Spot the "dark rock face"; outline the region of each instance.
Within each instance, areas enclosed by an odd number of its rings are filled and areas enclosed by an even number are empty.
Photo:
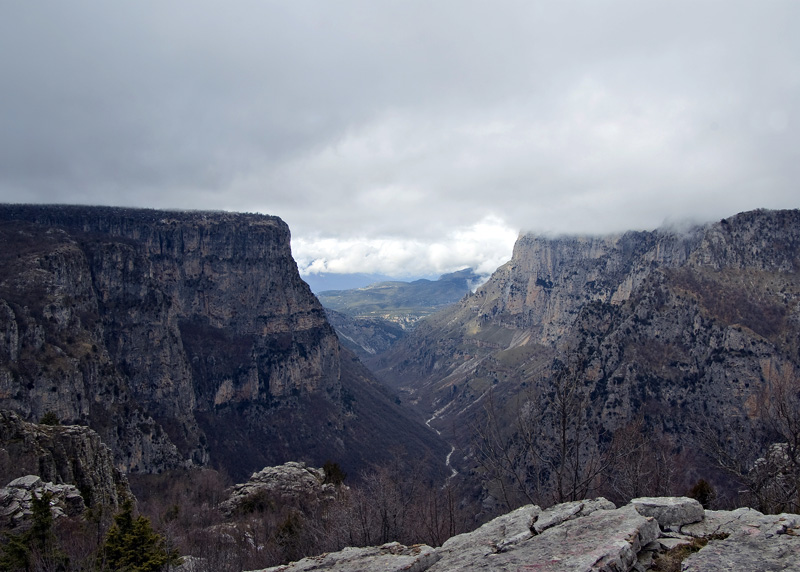
[[[93,207],[0,206],[0,236],[7,246],[0,258],[0,403],[32,420],[51,410],[64,422],[88,424],[112,447],[119,467],[126,471],[156,472],[187,463],[220,465],[239,477],[265,465],[298,458],[321,463],[326,457],[348,456],[354,462],[370,451],[347,452],[349,435],[362,431],[353,410],[354,399],[345,397],[352,379],[343,377],[339,342],[321,307],[299,275],[290,252],[289,229],[278,217],[224,213],[172,212]],[[410,447],[436,445],[420,434]],[[394,421],[404,422],[399,411],[393,410]]]
[[[547,392],[554,360],[573,364],[590,400],[590,418],[600,432],[612,432],[641,413],[654,426],[680,440],[692,421],[709,420],[723,430],[731,416],[747,416],[757,396],[768,384],[799,377],[800,354],[800,211],[753,211],[680,233],[663,230],[610,236],[545,238],[531,235],[520,236],[511,261],[497,270],[487,283],[458,304],[423,321],[414,332],[370,363],[383,379],[401,390],[442,429],[470,426],[481,412],[490,389],[498,399],[510,403],[515,395],[532,384]],[[469,448],[468,434],[450,436],[465,449]]]
[[[88,427],[43,425],[25,422],[16,413],[0,410],[0,480],[4,483],[16,483],[13,488],[29,491],[44,486],[43,481],[55,486],[51,492],[68,486],[77,491],[82,498],[81,506],[97,509],[97,513],[107,520],[117,511],[125,496],[131,495],[127,480],[115,467],[111,450],[101,442],[99,435]],[[63,495],[68,507],[74,498],[67,490]]]

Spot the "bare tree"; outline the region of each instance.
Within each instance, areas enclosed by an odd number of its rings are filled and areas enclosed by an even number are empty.
[[[531,385],[528,391],[520,397],[510,423],[504,424],[494,395],[490,394],[486,402],[484,421],[475,427],[474,445],[477,457],[486,478],[499,493],[507,508],[513,508],[523,502],[546,504],[585,498],[598,487],[601,479],[612,463],[611,450],[603,451],[600,446],[600,428],[590,422],[590,402],[588,389],[580,375],[582,363],[564,363],[557,361],[547,379]]]
[[[748,413],[729,417],[722,428],[707,421],[697,425],[696,432],[700,445],[716,466],[731,475],[739,485],[742,501],[765,513],[800,512],[800,382],[788,369],[781,372],[768,372],[762,390],[756,395],[755,404]]]

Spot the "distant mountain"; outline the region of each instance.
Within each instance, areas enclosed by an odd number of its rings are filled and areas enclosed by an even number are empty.
[[[362,361],[369,359],[386,351],[395,343],[406,336],[406,330],[399,324],[379,318],[357,318],[329,309],[325,309],[329,321],[335,330],[342,346],[354,352]]]
[[[641,420],[649,435],[668,440],[670,454],[682,454],[686,476],[705,465],[696,440],[701,427],[716,435],[714,443],[732,446],[738,439],[749,444],[741,466],[752,466],[763,443],[742,436],[758,424],[763,438],[784,440],[763,413],[776,405],[774,395],[797,395],[800,376],[800,211],[752,211],[681,233],[663,230],[596,237],[544,237],[528,234],[518,238],[511,261],[499,268],[486,284],[454,305],[428,318],[387,352],[368,363],[381,378],[403,392],[457,447],[452,461],[464,471],[475,471],[476,430],[490,414],[521,442],[520,419],[542,420],[565,401],[564,382],[569,380],[572,397],[580,398],[569,423],[579,420],[584,434],[596,435],[599,447],[609,447],[616,432]],[[540,426],[538,442],[559,436]],[[553,471],[538,478],[552,478]]]
[[[315,294],[326,291],[333,290],[343,290],[361,288],[378,282],[391,281],[393,278],[389,276],[380,274],[353,273],[347,274],[324,273],[314,273],[301,276]]]
[[[385,389],[338,340],[320,304],[301,279],[291,255],[288,226],[278,217],[214,212],[186,212],[75,206],[0,205],[0,408],[12,410],[30,422],[50,413],[65,423],[89,425],[113,451],[116,466],[126,472],[154,473],[189,464],[225,469],[233,478],[244,478],[264,466],[297,459],[319,465],[331,458],[354,475],[367,464],[395,458],[400,445],[413,457],[445,458],[446,447],[431,430],[409,418]]]
[[[362,288],[345,290],[332,290],[320,292],[317,296],[324,307],[357,318],[379,318],[396,323],[405,328],[413,327],[418,320],[458,301],[470,292],[480,282],[480,277],[474,273],[472,269],[465,269],[460,271],[444,275],[435,281],[422,279],[411,282],[393,281],[378,282]]]

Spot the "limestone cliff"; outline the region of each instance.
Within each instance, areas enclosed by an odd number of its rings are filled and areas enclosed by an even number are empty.
[[[50,410],[66,423],[89,424],[113,449],[119,467],[126,471],[153,472],[188,463],[220,465],[238,476],[267,465],[297,457],[320,463],[327,457],[345,457],[357,464],[370,450],[350,451],[348,446],[367,429],[360,426],[359,397],[352,394],[353,375],[343,375],[339,342],[320,305],[300,277],[291,254],[289,227],[277,217],[245,214],[157,211],[100,207],[0,205],[0,236],[5,244],[0,263],[0,405],[35,420]],[[413,446],[436,446],[422,428]],[[406,423],[400,411],[393,409],[388,417],[396,423]]]

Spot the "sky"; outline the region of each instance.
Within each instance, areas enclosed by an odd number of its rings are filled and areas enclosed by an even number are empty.
[[[710,221],[754,208],[800,208],[800,3],[796,0],[519,0],[238,0],[233,2],[146,0],[132,2],[37,0],[0,0],[0,202],[64,203],[257,212],[280,216],[292,229],[292,250],[302,273],[370,273],[406,278],[433,276],[470,266],[486,274],[508,260],[518,233],[593,234],[654,229],[665,224]]]

